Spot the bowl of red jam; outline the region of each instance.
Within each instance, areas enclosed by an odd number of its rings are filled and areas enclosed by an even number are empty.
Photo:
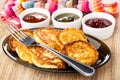
[[[116,22],[114,17],[111,15],[107,13],[101,12],[93,12],[91,13],[90,13],[86,15],[82,18],[82,28],[83,32],[90,35],[102,40],[106,39],[111,37],[114,31],[115,25]]]
[[[19,16],[22,28],[25,29],[35,28],[44,27],[49,27],[50,23],[50,14],[48,10],[40,8],[30,8],[25,10],[19,15],[21,16]]]

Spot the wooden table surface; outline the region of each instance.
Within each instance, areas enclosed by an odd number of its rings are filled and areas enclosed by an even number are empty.
[[[19,64],[15,62],[6,56],[2,49],[2,47],[0,47],[0,80],[120,80],[120,16],[118,17],[117,17],[116,21],[116,25],[114,33],[112,37],[106,40],[103,40],[103,42],[105,42],[107,44],[111,51],[112,55],[109,61],[110,62],[108,62],[103,66],[98,69],[97,70],[94,76],[90,77],[85,77],[78,73],[54,73],[41,71],[29,68]],[[6,27],[9,25],[2,23],[4,22],[0,21],[0,46],[2,46],[2,43],[5,38],[9,33],[7,32]],[[5,0],[1,0],[0,3],[4,3],[3,2],[1,2]],[[110,2],[111,0],[107,0],[106,2]],[[113,0],[111,1],[118,1],[120,2],[119,0]],[[1,6],[0,8],[1,10]]]

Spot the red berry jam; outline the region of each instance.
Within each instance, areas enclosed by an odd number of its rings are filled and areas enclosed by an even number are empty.
[[[85,22],[86,25],[94,28],[104,28],[109,26],[113,24],[108,20],[103,18],[93,18],[88,20]]]

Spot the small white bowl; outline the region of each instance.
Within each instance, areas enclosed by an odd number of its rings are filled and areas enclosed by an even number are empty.
[[[111,15],[107,13],[101,12],[92,12],[94,13],[90,13],[84,16],[82,20],[82,28],[84,33],[88,34],[97,38],[101,40],[107,39],[107,38],[111,37],[114,31],[115,25],[116,22],[114,17]],[[90,19],[92,19],[93,18],[103,18],[108,20],[113,24],[109,26],[104,28],[94,28],[86,25],[85,22]]]
[[[58,28],[65,28],[72,27],[78,29],[82,28],[81,27],[81,22],[83,14],[82,13],[80,10],[73,8],[61,8],[63,9],[59,9],[54,12],[53,11],[52,18],[53,27]],[[65,14],[63,13],[70,13],[75,14],[80,17],[76,20],[71,22],[60,22],[56,20],[55,21],[55,17],[61,14]]]
[[[23,29],[37,28],[42,27],[49,27],[50,23],[50,14],[48,10],[40,8],[31,8],[24,10],[19,16],[22,28]],[[30,13],[35,13],[33,12],[42,13],[40,14],[45,14],[47,17],[47,19],[43,21],[35,23],[33,23],[27,22],[23,20],[23,17]]]

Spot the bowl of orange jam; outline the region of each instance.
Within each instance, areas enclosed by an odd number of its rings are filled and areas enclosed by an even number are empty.
[[[49,27],[50,23],[50,14],[48,10],[40,8],[30,8],[25,10],[19,15],[21,16],[19,16],[22,28],[25,29],[35,28],[44,27]]]

